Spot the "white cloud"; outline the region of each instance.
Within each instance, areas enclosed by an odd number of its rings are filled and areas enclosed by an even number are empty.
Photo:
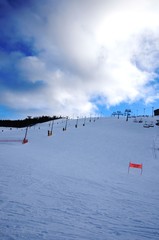
[[[15,104],[20,107],[24,99],[26,107],[46,108],[50,112],[60,114],[89,113],[96,110],[95,104],[90,101],[93,97],[101,95],[104,103],[107,106],[114,105],[124,101],[132,102],[141,99],[149,102],[154,100],[158,86],[154,88],[149,86],[156,76],[155,71],[158,66],[159,46],[158,42],[159,34],[159,2],[156,0],[143,0],[139,1],[135,0],[115,0],[111,1],[97,0],[89,1],[79,0],[71,1],[57,1],[56,12],[54,11],[52,1],[46,1],[45,7],[39,5],[34,12],[24,10],[16,17],[20,31],[24,37],[34,39],[38,52],[38,56],[24,57],[18,63],[18,68],[22,75],[32,82],[40,80],[44,81],[44,88],[39,90],[30,97],[31,93],[27,93],[22,101],[18,101],[21,95],[13,96]],[[23,13],[23,18],[20,17]]]
[[[18,63],[18,67],[21,74],[22,75],[28,79],[28,81],[35,82],[46,78],[47,74],[45,66],[45,63],[41,61],[38,57],[34,56],[27,56],[29,57],[25,57],[21,58],[19,62]]]

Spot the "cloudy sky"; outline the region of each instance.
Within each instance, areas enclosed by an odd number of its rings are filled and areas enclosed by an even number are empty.
[[[40,115],[59,115],[80,116],[92,114],[98,114],[102,112],[105,114],[115,110],[122,110],[126,108],[132,108],[134,112],[140,110],[143,115],[143,108],[151,111],[152,107],[157,108],[159,105],[159,0],[59,0],[0,0],[0,117],[16,117],[31,115],[35,116]]]

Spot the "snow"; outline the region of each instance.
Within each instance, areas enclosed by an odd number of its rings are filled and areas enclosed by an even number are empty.
[[[100,118],[90,122],[88,118],[84,127],[83,124],[84,119],[79,119],[77,128],[75,128],[76,120],[68,120],[67,131],[62,131],[65,124],[65,120],[59,120],[54,122],[53,131],[53,136],[46,136],[50,128],[49,123],[45,123],[29,128],[27,137],[29,142],[26,145],[19,142],[0,142],[0,240],[7,240],[110,240],[144,240],[148,239],[159,240],[159,193],[158,189],[159,181],[159,127],[144,128],[142,123],[135,123],[131,117],[127,123],[124,117],[118,119],[113,117],[111,118]],[[13,139],[11,140],[23,139],[25,134],[25,129],[18,129],[0,128],[0,140]],[[128,174],[128,168],[129,162],[143,164],[143,172],[141,176],[141,169],[130,168]],[[147,118],[147,122],[157,121],[155,118]]]

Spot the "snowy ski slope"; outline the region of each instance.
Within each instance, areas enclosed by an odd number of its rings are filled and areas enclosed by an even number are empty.
[[[33,127],[29,128],[27,137],[29,141],[26,145],[19,142],[0,142],[0,240],[121,240],[144,240],[148,239],[159,240],[159,146],[158,142],[159,130],[157,126],[149,128],[144,128],[142,123],[134,123],[133,118],[126,122],[124,118],[100,118],[95,121],[87,119],[85,127],[83,124],[83,119],[79,119],[77,128],[75,128],[76,120],[69,120],[66,131],[62,130],[65,125],[65,120],[55,121],[53,128],[53,135],[48,137],[47,132],[50,128],[49,123],[40,124]],[[10,140],[23,139],[25,133],[25,129],[14,129],[0,128],[0,140]],[[128,166],[129,162],[138,163],[143,163],[143,171],[142,176],[140,169],[131,168],[128,175]],[[145,119],[148,122],[156,119]]]

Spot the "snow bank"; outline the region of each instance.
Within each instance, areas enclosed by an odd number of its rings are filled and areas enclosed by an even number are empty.
[[[158,135],[158,127],[144,128],[142,123],[134,123],[132,118],[127,123],[124,118],[100,118],[95,121],[87,119],[85,127],[83,124],[83,119],[79,119],[77,128],[75,128],[76,120],[68,120],[67,131],[62,131],[65,124],[65,120],[55,121],[53,131],[53,135],[48,137],[47,132],[50,128],[49,123],[41,124],[29,128],[27,139],[30,141],[26,144],[8,142],[0,143],[0,167],[1,171],[0,176],[0,239],[5,240],[37,240],[41,239],[54,240],[103,240],[107,239],[112,240],[128,240],[151,239],[155,240],[159,239],[159,193],[158,189],[159,179],[159,158],[157,148],[154,153],[154,142]],[[23,138],[26,130],[0,128],[0,139],[12,139]],[[139,169],[131,168],[128,175],[128,162],[143,163],[143,174],[141,175]]]

